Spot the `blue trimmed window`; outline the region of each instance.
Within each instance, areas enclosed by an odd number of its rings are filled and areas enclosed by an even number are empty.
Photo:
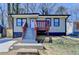
[[[23,22],[22,19],[18,18],[16,20],[16,26],[22,26]]]
[[[54,25],[55,27],[59,27],[60,25],[60,18],[54,18]]]

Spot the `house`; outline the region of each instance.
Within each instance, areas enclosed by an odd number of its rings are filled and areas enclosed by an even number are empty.
[[[12,23],[13,21],[12,25],[12,29],[13,35],[12,37],[22,37],[23,31],[23,30],[25,27],[23,26],[26,26],[26,28],[28,27],[24,24],[28,24],[29,22],[30,25],[27,26],[32,26],[31,25],[31,22],[33,22],[35,23],[35,27],[38,34],[40,32],[41,33],[45,33],[43,34],[48,35],[46,34],[56,36],[66,35],[67,29],[66,31],[67,25],[66,27],[66,22],[67,18],[71,15],[41,15],[37,13],[29,13],[27,14],[10,14],[12,18]]]
[[[76,20],[72,21],[67,21],[67,35],[77,36],[79,33],[79,20]]]
[[[74,22],[73,20],[73,35],[78,35],[79,33],[79,20],[75,20]]]

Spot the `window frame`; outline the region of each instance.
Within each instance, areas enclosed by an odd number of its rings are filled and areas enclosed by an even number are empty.
[[[60,18],[56,18],[52,19],[55,21],[53,21],[54,27],[59,27],[60,25]],[[56,21],[57,19],[57,23]]]
[[[17,26],[21,27],[23,24],[23,19],[26,19],[27,21],[27,18],[16,18],[16,26]],[[22,24],[18,25],[18,19],[22,20],[21,21],[21,23]]]

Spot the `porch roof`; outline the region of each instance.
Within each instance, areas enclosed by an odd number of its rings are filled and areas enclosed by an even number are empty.
[[[50,18],[54,17],[57,18],[66,17],[64,18],[68,17],[67,18],[71,15],[67,14],[53,14],[45,15],[41,15],[38,13],[26,13],[22,14],[8,14],[12,16],[12,17],[19,18],[17,17],[22,18],[27,18],[25,17],[33,18],[42,17],[42,18],[46,17]]]

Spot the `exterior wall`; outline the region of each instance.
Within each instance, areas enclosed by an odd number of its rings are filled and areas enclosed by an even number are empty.
[[[17,18],[24,18],[25,19],[25,17],[16,17],[14,18],[14,23],[13,26],[14,26],[13,33],[14,36],[13,37],[22,37],[22,32],[23,32],[23,29],[22,26],[16,26],[16,20]],[[30,17],[26,17],[26,20],[23,20],[25,23],[27,19],[27,23],[29,23]],[[35,17],[33,17],[34,19]],[[32,18],[32,17],[31,17]],[[36,19],[35,20],[36,20]]]
[[[22,32],[23,32],[22,26],[17,26],[16,23],[17,25],[16,20],[18,19],[14,18],[14,25],[13,23],[14,27],[13,34],[14,36],[12,37],[21,37],[22,36]],[[23,23],[25,21],[26,23],[26,20],[24,18]]]
[[[49,35],[59,36],[64,35],[66,35],[66,28],[65,19],[61,19],[60,17],[60,26],[59,27],[55,27],[54,24],[53,17],[51,21],[51,26],[49,31]]]
[[[16,18],[27,18],[25,19],[30,20],[30,18],[37,18],[37,15],[12,15],[12,16],[14,19],[14,32],[22,32],[22,27],[20,26],[16,26]]]
[[[49,32],[65,32],[65,20],[60,19],[60,26],[59,27],[55,27],[54,24],[53,18],[51,21],[51,26]]]
[[[66,35],[66,17],[68,16],[40,16],[39,18],[40,20],[44,20],[46,18],[51,18],[51,26],[49,31],[49,35]],[[59,27],[55,27],[54,24],[53,18],[54,19],[55,18],[60,18],[60,26]]]
[[[74,27],[73,32],[73,34],[79,34],[79,29],[77,29],[77,24],[74,22],[73,21],[74,26],[72,27]]]
[[[14,18],[14,32],[22,32],[22,26],[16,26],[17,22],[16,24],[16,18]],[[22,20],[25,21],[27,20]]]
[[[23,32],[22,27],[23,26],[16,26],[16,18],[27,18],[27,20],[31,20],[29,19],[31,18],[36,18],[40,20],[45,20],[45,18],[51,18],[52,23],[51,21],[52,26],[50,28],[49,33],[51,33],[57,35],[66,35],[66,22],[65,24],[66,20],[64,20],[68,17],[66,16],[39,16],[39,17],[36,15],[12,15],[13,19],[14,17],[14,21],[13,28],[14,26],[13,33],[13,34],[15,38],[18,34],[18,36],[22,36],[22,30]],[[60,18],[60,26],[58,27],[54,27],[53,22],[53,18]],[[36,20],[37,19],[35,19],[35,20]]]

